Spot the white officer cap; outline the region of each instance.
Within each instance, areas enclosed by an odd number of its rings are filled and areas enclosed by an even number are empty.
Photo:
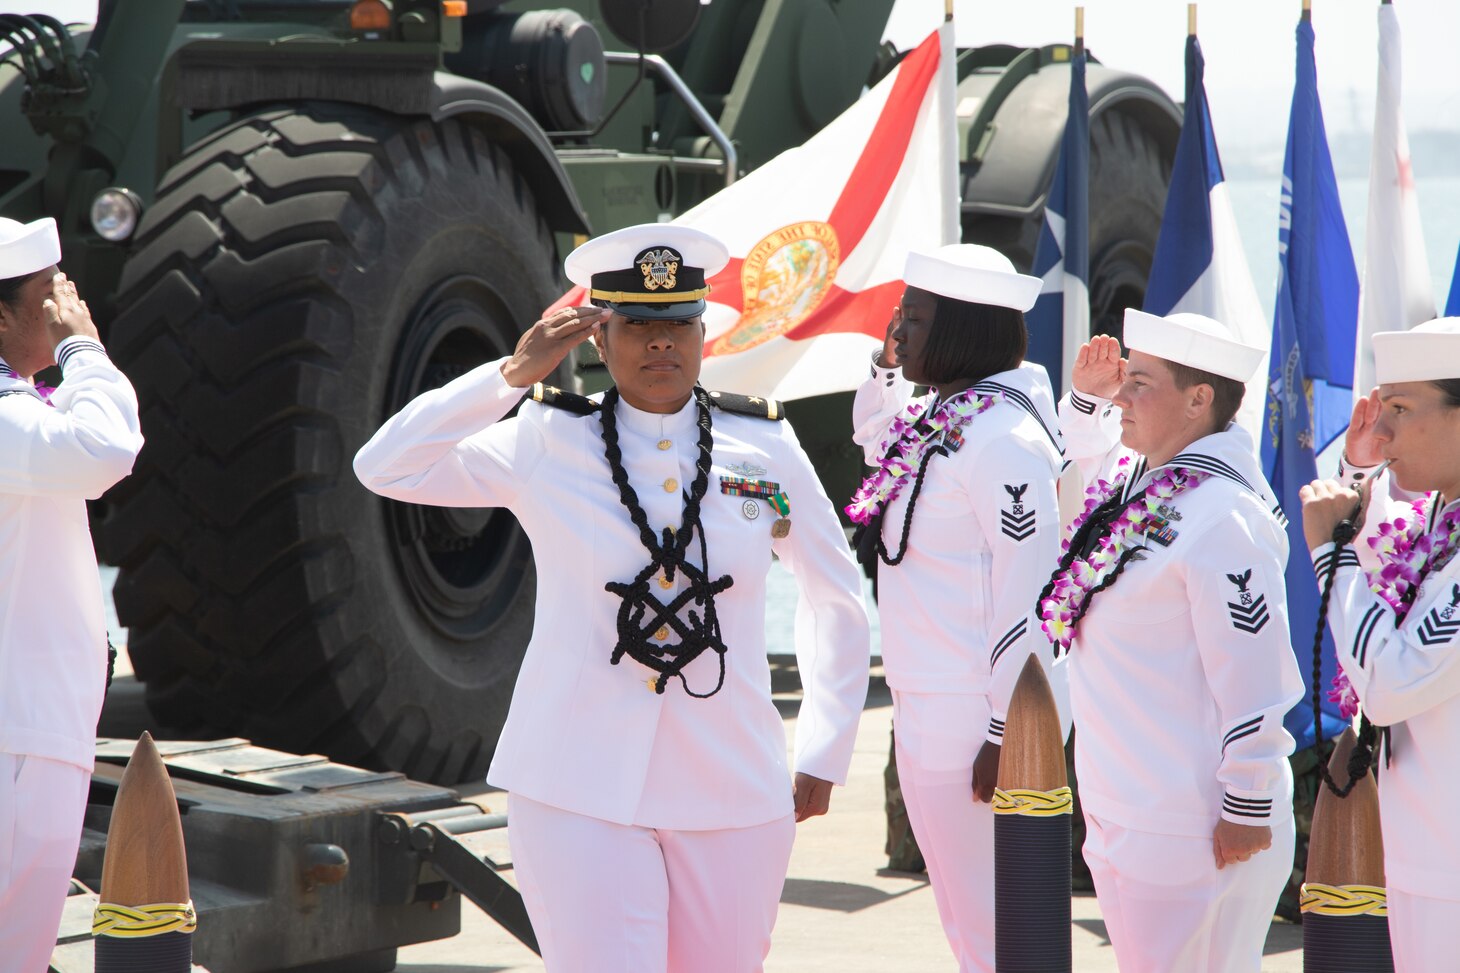
[[[1238,341],[1227,326],[1209,317],[1192,313],[1177,313],[1162,317],[1130,308],[1124,314],[1124,341],[1126,348],[1244,383],[1252,379],[1262,363],[1266,349]]]
[[[1029,310],[1037,300],[1042,284],[1041,278],[1019,274],[1009,259],[993,248],[970,244],[954,244],[928,252],[913,251],[908,254],[903,274],[904,283],[939,296],[970,303],[1007,307],[1023,312]]]
[[[1460,378],[1460,317],[1442,317],[1421,324],[1408,331],[1380,332],[1373,336],[1377,383],[1381,384],[1452,379]]]
[[[25,224],[6,218],[0,218],[0,280],[25,277],[58,264],[61,258],[60,240],[55,219],[47,217]]]
[[[565,260],[565,275],[575,284],[587,288],[592,302],[640,319],[683,319],[704,313],[706,296],[711,290],[706,280],[725,268],[730,258],[726,246],[712,235],[689,226],[653,223],[628,227],[593,239],[576,248]]]

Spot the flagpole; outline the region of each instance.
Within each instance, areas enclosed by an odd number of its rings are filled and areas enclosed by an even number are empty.
[[[1197,3],[1188,3],[1188,32],[1189,36],[1195,36],[1197,33]]]
[[[953,10],[954,4],[954,0],[945,0],[945,22],[952,22],[954,15]]]
[[[1311,8],[1312,4],[1312,0],[1303,0],[1302,5],[1302,21],[1311,21],[1312,17],[1312,12]]]
[[[1084,16],[1085,8],[1078,5],[1075,9],[1075,56],[1078,57],[1084,53]]]

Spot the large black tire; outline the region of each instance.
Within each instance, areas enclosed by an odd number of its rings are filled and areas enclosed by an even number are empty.
[[[449,783],[482,775],[492,753],[531,627],[535,578],[530,549],[516,521],[504,512],[446,510],[386,502],[366,492],[350,471],[353,454],[385,418],[417,394],[513,349],[518,335],[558,293],[553,240],[529,190],[506,156],[467,123],[399,119],[361,108],[308,103],[244,118],[196,146],[164,177],[123,275],[110,348],[138,388],[146,443],[134,473],[110,495],[111,509],[98,529],[99,553],[121,569],[115,597],[134,665],[158,721],[187,732],[248,736],[263,744]]]
[[[1170,178],[1171,158],[1164,154],[1155,136],[1136,118],[1116,108],[1102,112],[1090,122],[1089,243],[1089,289],[1092,333],[1122,336],[1124,309],[1142,307]]]

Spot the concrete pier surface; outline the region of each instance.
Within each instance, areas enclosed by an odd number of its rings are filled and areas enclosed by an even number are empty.
[[[883,774],[887,762],[892,706],[885,684],[877,677],[861,722],[849,783],[834,792],[829,815],[800,824],[766,973],[954,973],[957,967],[946,944],[926,876],[886,870]],[[544,970],[541,960],[467,903],[463,908],[463,931],[452,939],[403,948],[398,957],[400,973],[532,973]],[[1116,973],[1117,969],[1094,894],[1077,894],[1072,902],[1074,969],[1086,973]],[[1300,927],[1277,920],[1270,929],[1262,973],[1299,973],[1302,968],[1302,939]],[[788,693],[777,697],[787,718],[788,738],[794,726],[796,698]],[[493,804],[490,790],[466,788]]]

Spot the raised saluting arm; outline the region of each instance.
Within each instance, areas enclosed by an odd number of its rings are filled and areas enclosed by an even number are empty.
[[[900,309],[895,309],[881,350],[873,357],[869,376],[856,391],[853,406],[853,441],[863,448],[866,465],[876,465],[882,458],[889,428],[896,417],[906,408],[916,387],[904,377],[900,364],[895,357],[891,336],[900,319]]]
[[[0,492],[21,495],[72,496],[94,500],[130,472],[143,443],[134,388],[107,356],[84,304],[69,281],[57,274],[52,295],[44,304],[48,330],[56,344],[55,356],[64,378],[52,395],[49,406],[29,389],[13,387],[0,391],[0,448],[12,461],[0,465]]]
[[[566,308],[539,321],[524,333],[513,355],[483,365],[439,388],[422,394],[385,423],[358,452],[353,463],[356,475],[370,491],[393,499],[438,506],[510,506],[532,475],[544,449],[541,433],[531,422],[501,420],[518,404],[532,385],[550,375],[573,347],[596,332],[605,314],[596,308]]]
[[[1110,402],[1123,381],[1125,362],[1120,356],[1119,342],[1112,337],[1097,335],[1082,347],[1072,370],[1071,391],[1060,400],[1058,407],[1060,427],[1065,447],[1065,459],[1078,468],[1082,485],[1088,486],[1110,466],[1114,457],[1122,448],[1120,441],[1120,411]]]

